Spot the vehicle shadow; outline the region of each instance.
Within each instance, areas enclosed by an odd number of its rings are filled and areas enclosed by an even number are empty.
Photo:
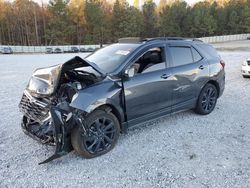
[[[169,125],[168,127],[174,123],[175,124],[181,124],[179,121],[182,121],[193,116],[198,116],[191,110],[187,110],[189,111],[184,111],[179,113],[175,113],[170,115],[167,115],[150,120],[147,121],[136,125],[128,129],[127,133],[123,134],[121,134],[120,140],[125,138],[128,137],[133,136],[136,134],[138,134],[146,132],[151,131],[154,129],[158,129],[162,127],[162,126],[166,127],[166,124]],[[178,120],[177,123],[176,120]]]

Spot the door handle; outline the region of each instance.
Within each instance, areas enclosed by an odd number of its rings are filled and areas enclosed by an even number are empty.
[[[203,67],[205,66],[201,65],[200,64],[199,69],[203,70],[205,68]]]
[[[166,79],[171,76],[167,74],[163,74],[161,77],[161,78]]]

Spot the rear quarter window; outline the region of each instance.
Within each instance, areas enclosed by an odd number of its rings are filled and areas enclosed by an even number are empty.
[[[199,47],[203,49],[202,50],[210,56],[212,57],[219,58],[220,58],[220,56],[214,47],[208,44],[198,44]]]
[[[192,50],[194,62],[197,62],[201,60],[202,58],[202,57],[197,50],[192,47]]]
[[[174,65],[175,66],[179,66],[189,64],[193,62],[193,58],[192,54],[191,49],[190,47],[170,47],[170,51]]]

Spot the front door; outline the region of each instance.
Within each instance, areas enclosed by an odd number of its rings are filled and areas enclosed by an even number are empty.
[[[156,46],[142,51],[141,54],[128,68],[134,67],[135,71],[135,74],[131,76],[131,75],[124,80],[124,89],[126,108],[126,112],[129,125],[135,124],[158,116],[166,114],[171,112],[172,90],[173,87],[172,82],[172,70],[167,67],[168,63],[168,59],[166,59],[165,48],[164,46]]]

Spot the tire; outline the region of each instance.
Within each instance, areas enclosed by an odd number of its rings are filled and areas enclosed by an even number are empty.
[[[216,87],[212,84],[207,83],[201,91],[199,96],[195,110],[195,112],[202,115],[206,115],[212,112],[214,109],[216,105],[218,96],[218,92]]]
[[[71,134],[71,142],[74,149],[78,154],[85,158],[93,158],[104,154],[108,152],[113,149],[117,142],[119,137],[120,131],[120,125],[118,120],[115,115],[110,112],[106,112],[105,110],[96,110],[93,112],[85,118],[85,122],[86,126],[89,130],[87,135],[83,135],[83,131],[81,126],[78,126],[74,129],[73,130]]]
[[[250,78],[250,76],[242,75],[244,79],[245,78]]]

